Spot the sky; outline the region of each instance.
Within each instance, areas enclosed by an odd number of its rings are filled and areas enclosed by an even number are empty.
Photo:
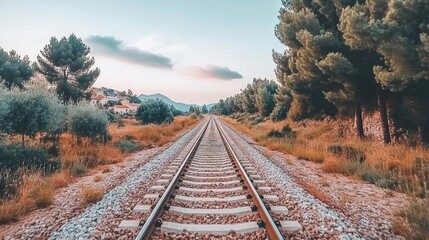
[[[130,89],[136,94],[148,94],[161,93],[176,101],[197,104],[212,103],[237,93],[255,78],[275,79],[272,50],[283,51],[285,47],[275,37],[274,28],[278,21],[278,14],[282,0],[129,0],[115,1],[111,0],[95,1],[82,0],[64,1],[42,0],[16,0],[12,1],[0,0],[0,21],[2,25],[2,32],[0,36],[0,47],[7,51],[14,49],[21,55],[28,55],[31,61],[36,61],[37,56],[52,37],[62,38],[73,33],[91,47],[91,55],[95,57],[95,66],[101,69],[101,73],[94,86],[99,87],[103,86],[123,91]]]

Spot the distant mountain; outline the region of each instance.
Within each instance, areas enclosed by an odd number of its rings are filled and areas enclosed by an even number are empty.
[[[183,111],[188,111],[191,105],[192,106],[197,106],[202,107],[201,105],[191,104],[179,103],[181,102],[176,102],[161,94],[157,93],[157,94],[150,95],[146,95],[142,94],[138,96],[142,101],[144,101],[148,99],[155,99],[157,98],[163,101],[167,104],[169,105],[173,105],[176,109]],[[206,105],[209,111],[212,107],[213,107],[214,103],[210,104],[208,104]]]

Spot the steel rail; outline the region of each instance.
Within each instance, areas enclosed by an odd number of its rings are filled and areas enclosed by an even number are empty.
[[[135,239],[138,240],[145,240],[149,239],[155,227],[157,221],[163,213],[165,204],[166,204],[175,188],[186,166],[195,153],[209,125],[210,121],[214,121],[212,117],[210,117],[197,139],[186,156],[180,167],[155,206],[151,213],[147,219],[139,232],[139,233]]]
[[[257,208],[257,210],[262,219],[263,220],[270,239],[277,240],[282,240],[284,239],[276,224],[269,213],[265,205],[252,183],[250,179],[245,170],[238,159],[227,139],[223,131],[217,122],[219,120],[215,119],[214,121],[228,152],[236,164],[243,180],[245,185],[246,185],[249,192],[252,196],[253,201]]]

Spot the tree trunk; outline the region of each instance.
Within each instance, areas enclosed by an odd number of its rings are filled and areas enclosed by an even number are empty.
[[[378,83],[377,85],[377,96],[379,111],[381,120],[383,135],[383,139],[385,144],[391,143],[391,139],[387,114],[387,109],[385,95],[384,91],[382,90],[380,85]]]
[[[364,139],[363,119],[362,116],[362,108],[360,104],[357,104],[355,108],[355,116],[357,136],[362,139],[363,137]]]

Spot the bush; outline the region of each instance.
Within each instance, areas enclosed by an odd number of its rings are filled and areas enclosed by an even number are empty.
[[[115,146],[119,148],[121,151],[122,152],[133,152],[141,150],[141,146],[139,144],[132,140],[130,139],[124,138],[117,142],[116,141]]]
[[[294,140],[296,136],[295,132],[288,126],[290,125],[285,125],[282,129],[281,131],[275,130],[276,129],[271,129],[266,135],[267,138],[282,138],[286,137],[292,140]]]
[[[82,102],[74,106],[69,109],[68,120],[68,126],[71,133],[78,137],[78,139],[84,137],[89,138],[92,140],[102,140],[107,141],[108,137],[108,125],[109,123],[107,115],[105,111],[96,107],[83,102]]]
[[[329,152],[339,155],[343,155],[346,160],[354,162],[359,162],[363,163],[365,160],[365,154],[357,149],[351,146],[345,145],[334,144],[328,147],[328,149]]]
[[[37,133],[44,132],[57,133],[62,131],[63,129],[66,110],[65,106],[61,104],[56,94],[44,89],[37,88],[30,91],[22,91],[18,89],[13,89],[5,95],[0,97],[1,106],[0,107],[1,114],[0,115],[0,130],[12,134],[17,134],[22,136],[22,144],[24,144],[24,137],[29,136],[34,137]]]
[[[284,136],[280,131],[273,129],[271,129],[266,135],[267,138],[282,138]]]
[[[78,162],[80,163],[75,163],[71,166],[70,170],[73,176],[80,176],[84,175],[87,171],[87,168],[85,164]]]
[[[9,169],[15,171],[20,168],[23,167],[34,170],[52,171],[59,168],[59,162],[50,161],[46,150],[40,148],[30,147],[26,148],[19,144],[0,144],[0,169]]]
[[[149,123],[160,124],[171,123],[174,119],[173,113],[171,111],[170,107],[160,99],[148,99],[137,109],[136,118],[141,121],[142,124],[151,124]]]

